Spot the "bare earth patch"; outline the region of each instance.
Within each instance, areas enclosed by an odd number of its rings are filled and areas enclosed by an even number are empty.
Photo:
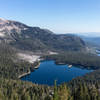
[[[34,63],[36,61],[40,58],[40,56],[28,54],[20,53],[17,54],[19,59],[26,61],[30,63]]]

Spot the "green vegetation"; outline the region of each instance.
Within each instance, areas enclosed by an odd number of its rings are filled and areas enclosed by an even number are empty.
[[[70,34],[64,35],[57,35],[50,31],[49,30],[41,29],[38,27],[30,27],[21,23],[14,21],[9,21],[9,24],[0,24],[1,28],[1,34],[2,34],[6,35],[4,37],[0,37],[0,100],[100,100],[100,58],[95,55],[87,53],[86,45],[83,40],[79,37],[74,35],[68,35]],[[93,72],[82,77],[77,77],[79,78],[74,79],[68,83],[67,83],[57,86],[55,80],[54,86],[50,87],[50,86],[34,84],[29,82],[22,81],[17,77],[20,75],[24,73],[26,73],[30,70],[34,70],[34,66],[35,66],[39,63],[37,62],[32,65],[27,62],[23,61],[19,61],[19,60],[16,56],[17,51],[18,49],[22,50],[26,50],[47,53],[48,51],[52,51],[61,52],[57,55],[47,56],[43,57],[46,59],[54,59],[58,65],[59,63],[68,64],[79,65],[79,67],[89,68],[94,69],[99,69]],[[21,30],[19,34],[18,31],[14,29],[12,25],[13,25],[17,27]],[[7,27],[10,27],[8,26],[12,27],[10,31],[10,28],[8,33]],[[28,29],[26,30],[23,29]],[[85,53],[83,52],[86,51]]]
[[[23,82],[19,80],[13,80],[9,79],[8,81],[8,79],[0,78],[0,100],[50,100],[48,99],[45,98],[50,98],[50,99],[51,100],[51,98],[49,95],[50,93],[50,89],[52,92],[52,88],[51,88],[47,86],[36,85],[31,83],[25,82]]]
[[[17,56],[16,58],[16,53],[17,51],[11,47],[6,44],[0,44],[0,77],[8,78],[17,79],[19,75],[20,75],[27,72],[31,69],[35,67],[34,66],[38,63],[31,65],[33,64],[31,64],[27,62],[22,61],[18,61]]]
[[[23,82],[19,80],[15,80],[0,78],[0,100],[100,100],[99,87],[100,86],[98,83],[98,86],[94,84],[86,84],[85,82],[83,83],[79,82],[76,84],[70,83],[69,87],[67,84],[63,84],[59,86],[56,86],[56,81],[54,87],[45,86],[41,85],[37,85],[32,83],[27,82]]]
[[[50,87],[51,86],[39,85],[28,82],[25,82],[18,79],[18,76],[24,73],[29,71],[32,67],[32,65],[27,62],[23,62],[19,61],[18,60],[15,56],[17,51],[13,48],[6,44],[0,44],[0,100],[100,100],[100,74],[100,70],[98,70],[86,75],[83,77],[79,77],[75,79],[74,79],[68,83],[63,84],[59,86],[56,85],[56,80],[54,86]],[[70,61],[70,64],[77,62],[77,59],[79,62],[80,56],[85,62],[88,58],[89,60],[87,61],[91,61],[88,63],[91,64],[90,62],[95,63],[92,61],[94,61],[98,62],[97,64],[99,65],[99,57],[92,55],[83,54],[78,52],[76,57],[76,53],[72,52],[68,52],[67,51],[66,56],[64,52],[62,55],[48,56],[47,59],[55,59],[57,64],[58,63],[61,62],[66,63]],[[33,66],[35,66],[39,63],[37,61]],[[94,68],[100,68],[98,67],[100,66],[96,67]],[[80,53],[81,55],[81,56],[79,55]],[[84,59],[87,58],[86,60]],[[74,58],[73,60],[72,59],[73,58]],[[62,58],[63,60],[61,60]],[[71,59],[72,61],[71,63]],[[80,62],[82,62],[81,60]],[[64,56],[64,59],[63,58]],[[70,59],[67,59],[68,58]],[[75,62],[74,60],[75,59]],[[91,67],[92,69],[92,66]]]
[[[54,86],[50,87],[50,86],[39,85],[27,82],[24,82],[18,79],[18,76],[28,71],[32,68],[30,64],[26,62],[20,62],[15,56],[15,55],[17,51],[11,47],[6,44],[1,44],[0,47],[0,100],[100,100],[100,96],[99,92],[100,88],[100,80],[99,73],[100,75],[100,70],[96,71],[93,72],[88,75],[88,74],[83,77],[79,77],[75,79],[74,78],[71,82],[57,86],[56,84],[56,80]],[[99,57],[97,57],[93,55],[88,55],[84,54],[84,56],[81,52],[81,56],[78,54],[80,54],[78,51],[77,55],[78,53],[77,57],[76,54],[67,52],[66,56],[65,53],[61,55],[49,56],[48,55],[47,59],[55,59],[57,64],[59,61],[65,63],[66,60],[66,63],[70,61],[70,65],[71,64],[76,62],[81,58],[85,61],[90,58],[90,61],[93,63],[92,61],[98,61]],[[39,63],[37,62],[32,66],[35,66]],[[75,57],[78,58],[76,59],[75,58]],[[75,59],[72,60],[72,59],[73,58]],[[71,60],[73,61],[71,63]],[[92,64],[90,62],[88,63]],[[65,57],[64,59],[62,58]],[[86,60],[84,59],[87,58]],[[67,59],[68,58],[70,59]],[[62,59],[64,60],[61,60]]]
[[[65,64],[69,64],[76,65],[83,68],[95,69],[99,69],[100,67],[100,57],[93,54],[81,52],[69,52],[65,53],[65,52],[57,55],[54,55],[44,56],[44,59],[50,59],[48,60],[52,59],[50,60],[54,59],[56,63],[57,64],[61,64],[59,63]]]
[[[79,37],[74,35],[68,35],[70,34],[65,35],[61,34],[63,35],[57,35],[50,31],[43,29],[42,29],[38,27],[28,27],[28,29],[26,30],[22,30],[20,34],[19,34],[16,32],[12,33],[11,37],[12,36],[16,41],[14,41],[10,42],[10,45],[23,50],[38,51],[45,51],[49,50],[50,52],[50,50],[59,51],[63,50],[64,51],[70,51],[68,50],[75,51],[79,51],[84,49],[84,51],[86,46],[83,40]],[[21,23],[18,24],[21,25]]]

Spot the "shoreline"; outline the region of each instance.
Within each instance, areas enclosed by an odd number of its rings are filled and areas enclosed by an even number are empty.
[[[25,76],[30,74],[32,72],[30,71],[25,73],[24,73],[18,76],[18,80],[19,79]]]
[[[29,71],[18,76],[18,80],[19,79],[30,74],[31,72],[31,70],[29,70]],[[34,69],[38,69],[40,65],[40,61],[39,64],[34,67]]]
[[[40,65],[40,61],[39,64],[34,67],[34,69],[38,69]]]
[[[58,62],[54,64],[59,65],[68,65],[69,69],[70,68],[73,66],[77,66],[75,65],[79,66],[83,66],[84,65],[76,64],[69,64],[63,63],[59,62],[61,63]],[[25,76],[30,74],[31,72],[31,70],[18,76],[18,80],[19,79]],[[34,70],[39,68],[40,64],[40,60],[41,61],[39,58],[38,62],[39,60],[39,64],[34,67]],[[84,67],[79,67],[82,68]],[[89,69],[91,68],[86,68]],[[46,58],[45,60],[47,60]],[[55,60],[54,59],[54,61],[55,61]]]

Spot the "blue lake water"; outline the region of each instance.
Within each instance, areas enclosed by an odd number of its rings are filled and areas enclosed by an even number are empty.
[[[21,78],[21,80],[28,81],[30,81],[34,83],[41,84],[53,85],[55,80],[57,80],[57,84],[59,84],[70,81],[71,80],[74,78],[76,78],[76,77],[85,75],[85,74],[93,71],[94,70],[83,69],[76,67],[72,66],[70,69],[67,65],[57,65],[53,62],[55,61],[45,61],[41,62],[41,63],[39,67],[39,69],[37,69],[33,72],[31,72],[31,74]]]
[[[96,50],[97,55],[100,56],[100,50]]]

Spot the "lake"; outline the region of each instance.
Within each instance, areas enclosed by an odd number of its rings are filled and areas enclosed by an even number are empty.
[[[97,55],[100,56],[100,50],[96,50]]]
[[[32,74],[22,77],[21,80],[28,81],[30,81],[34,83],[41,84],[53,85],[55,80],[57,80],[57,84],[59,84],[70,81],[71,80],[74,78],[76,78],[76,77],[85,75],[85,74],[93,71],[94,70],[83,69],[73,66],[70,68],[66,65],[56,65],[54,61],[49,61],[45,60],[47,61],[42,61],[40,64],[39,68],[37,69],[33,72],[30,73]]]

